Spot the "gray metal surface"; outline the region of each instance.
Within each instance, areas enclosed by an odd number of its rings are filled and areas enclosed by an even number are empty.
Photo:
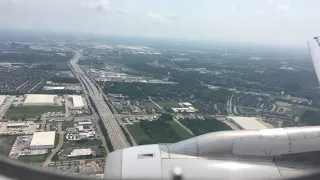
[[[313,62],[314,67],[316,71],[317,77],[320,84],[320,47],[316,39],[312,39],[312,40],[308,42],[308,45],[309,49]]]
[[[112,153],[108,156],[105,171],[107,180],[116,178],[123,179],[170,179],[174,168],[178,167],[182,169],[184,179],[273,179],[291,177],[295,177],[298,175],[305,175],[315,170],[308,165],[285,162],[287,164],[275,164],[272,158],[281,155],[287,155],[304,152],[320,151],[320,126],[314,127],[307,127],[287,128],[256,130],[230,131],[211,133],[200,136],[176,143],[172,144],[151,145],[139,146],[123,149],[122,160],[118,151]],[[121,178],[117,175],[111,175],[120,171],[112,168],[119,169],[119,163],[113,161],[121,161]],[[147,158],[138,158],[145,153]]]

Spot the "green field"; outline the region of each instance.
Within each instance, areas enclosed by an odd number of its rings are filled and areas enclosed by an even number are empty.
[[[35,155],[25,156],[21,156],[17,159],[20,161],[29,163],[32,162],[44,162],[48,156],[50,154],[45,154],[43,155]]]
[[[60,137],[59,133],[55,133],[55,137],[54,148],[56,148],[57,147],[59,143],[59,139]]]
[[[159,106],[163,107],[167,107],[165,106],[169,107],[173,107],[177,108],[180,107],[179,102],[171,101],[155,101],[155,104],[156,102]]]
[[[141,145],[144,144],[165,143],[169,142],[170,143],[175,142],[193,137],[193,136],[184,129],[178,124],[174,121],[163,121],[159,120],[157,121],[153,121],[151,122],[147,121],[143,121],[139,123],[136,123],[132,125],[128,125],[126,126],[135,140],[137,144]]]
[[[0,139],[0,145],[1,143],[0,150],[0,154],[3,155],[7,156],[9,153],[15,141],[17,136],[1,136]]]
[[[191,134],[182,127],[177,123],[174,121],[169,121],[171,122],[167,122],[171,125],[171,127],[182,139],[186,139],[191,138],[194,136]]]
[[[240,113],[241,112],[250,114],[254,114],[258,112],[253,108],[249,107],[239,106]]]
[[[150,139],[147,134],[145,134],[144,130],[142,128],[139,123],[136,123],[132,125],[128,125],[126,126],[127,128],[130,132],[130,133],[133,137],[137,143],[138,144],[140,144],[141,141],[149,141]]]
[[[77,147],[81,147],[96,146],[102,145],[102,141],[100,139],[97,139],[93,140],[87,140],[81,141],[83,140],[77,141],[68,141],[63,144],[62,148]]]
[[[19,107],[14,106],[10,106],[4,117],[6,119],[16,119],[31,118],[35,118],[47,112],[65,112],[65,106],[17,106]]]

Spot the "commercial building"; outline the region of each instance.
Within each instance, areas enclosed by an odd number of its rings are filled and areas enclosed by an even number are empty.
[[[198,110],[192,107],[184,107],[182,108],[172,108],[173,111],[177,113],[181,113],[185,112],[189,113],[193,113],[197,111]]]
[[[82,96],[76,95],[71,95],[73,96],[68,96],[71,98],[72,102],[72,106],[70,106],[70,109],[74,109],[79,110],[84,108],[84,104]]]
[[[0,95],[0,107],[2,105],[7,97],[6,95]]]
[[[30,125],[27,123],[22,122],[16,123],[10,122],[7,124],[7,128],[18,128],[23,127],[27,127]]]
[[[44,85],[43,90],[63,90],[66,88],[64,87],[49,86],[45,86]]]
[[[192,107],[192,104],[188,102],[182,102],[184,103],[180,103],[178,104],[182,107]]]
[[[30,94],[26,95],[26,98],[23,105],[28,106],[32,106],[49,105],[55,105],[55,101],[56,95],[52,95],[38,94]]]
[[[227,117],[227,119],[233,123],[241,129],[248,130],[265,129],[269,129],[265,125],[258,121],[257,118],[251,117],[247,117],[233,116],[231,117]]]
[[[30,149],[50,149],[54,148],[55,138],[55,131],[51,131],[47,132],[35,132],[32,138],[32,140],[30,144]]]
[[[83,139],[94,138],[95,134],[94,132],[88,132],[86,133],[79,133],[79,136]]]
[[[69,157],[78,157],[85,156],[89,156],[93,155],[93,151],[89,148],[87,149],[75,149],[71,152],[70,153],[68,156]]]
[[[78,122],[79,127],[80,126],[87,125],[92,125],[92,122],[90,121],[85,121],[81,122]]]

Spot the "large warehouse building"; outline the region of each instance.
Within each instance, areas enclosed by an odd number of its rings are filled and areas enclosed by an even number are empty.
[[[30,144],[30,149],[50,149],[54,148],[55,138],[55,131],[51,131],[47,132],[35,132],[33,136],[32,140]]]
[[[2,105],[7,97],[6,95],[0,95],[0,107]]]
[[[265,129],[269,129],[265,125],[258,121],[257,118],[251,117],[247,117],[233,116],[231,117],[227,117],[227,119],[233,123],[241,129],[248,130]]]
[[[77,95],[73,95],[68,97],[72,98],[71,99],[73,103],[71,107],[70,105],[70,109],[73,109],[80,110],[84,108],[84,104],[82,96]]]
[[[33,106],[31,105],[55,105],[55,101],[56,95],[52,95],[38,94],[29,94],[25,96],[27,97],[26,98],[23,105],[27,106],[29,105]]]

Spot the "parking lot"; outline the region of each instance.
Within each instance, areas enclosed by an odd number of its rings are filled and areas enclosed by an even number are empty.
[[[23,134],[32,134],[37,130],[37,126],[38,124],[32,121],[27,121],[29,122],[25,122],[29,125],[28,126],[20,127],[15,127],[9,128],[7,127],[9,123],[10,122],[0,122],[0,135],[9,134],[9,135],[25,133]]]
[[[19,157],[23,150],[27,149],[27,147],[28,149],[32,139],[32,135],[27,135],[29,136],[18,136],[9,154],[9,158],[13,159],[17,159]]]
[[[2,105],[0,105],[0,119],[4,118],[3,117],[6,113],[9,108],[15,99],[17,97],[13,96],[7,96],[7,97]]]

